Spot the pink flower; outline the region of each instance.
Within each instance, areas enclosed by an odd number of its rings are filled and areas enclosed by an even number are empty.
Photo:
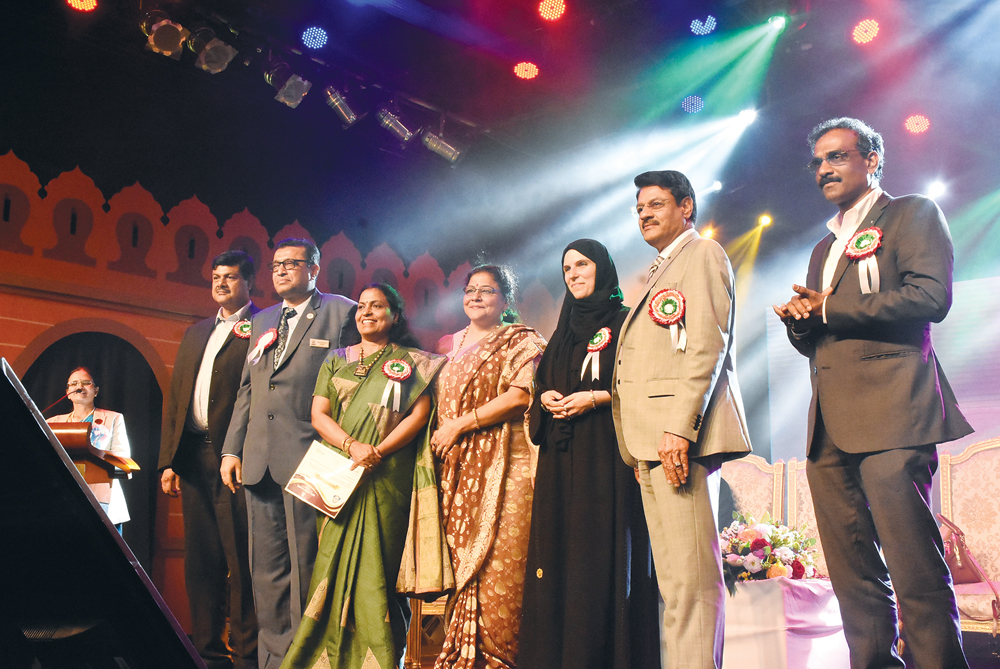
[[[746,528],[737,534],[737,539],[741,542],[748,543],[763,538],[762,534],[753,528]]]

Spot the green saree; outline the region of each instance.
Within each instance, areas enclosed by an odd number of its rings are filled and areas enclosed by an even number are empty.
[[[347,669],[387,669],[398,666],[404,649],[410,610],[405,596],[396,593],[396,583],[406,539],[418,446],[426,442],[426,428],[414,441],[382,459],[381,463],[365,476],[335,520],[319,513],[319,548],[311,581],[309,603],[281,669],[309,669],[333,667]],[[321,367],[314,395],[330,399],[332,418],[355,440],[376,446],[395,428],[441,368],[444,358],[390,343],[383,361],[404,360],[413,372],[398,384],[399,405],[385,395],[391,381],[377,365],[363,379],[353,375],[358,362],[347,362],[344,349],[333,351]]]

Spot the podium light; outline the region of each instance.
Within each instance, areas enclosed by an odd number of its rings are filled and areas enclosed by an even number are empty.
[[[185,42],[190,32],[179,24],[172,21],[166,13],[161,10],[152,10],[144,14],[140,22],[140,26],[143,32],[147,37],[146,49],[174,59],[179,60]]]
[[[385,107],[380,107],[377,113],[377,118],[381,126],[402,142],[405,144],[411,140],[415,134],[403,124],[398,115],[394,113]]]
[[[447,141],[444,138],[429,131],[423,131],[421,141],[427,149],[443,158],[454,166],[465,154],[465,152]]]
[[[350,127],[358,121],[358,116],[352,109],[343,95],[333,86],[327,86],[323,91],[325,102],[332,109],[339,119],[342,125],[345,129]]]
[[[296,108],[302,101],[310,89],[312,84],[293,72],[289,64],[281,60],[271,60],[264,75],[265,81],[278,92],[274,99],[292,108]]]
[[[207,27],[202,27],[193,31],[186,41],[188,49],[197,55],[195,65],[201,69],[212,74],[216,74],[226,69],[229,63],[234,59],[238,52],[235,48],[217,39],[213,30]]]

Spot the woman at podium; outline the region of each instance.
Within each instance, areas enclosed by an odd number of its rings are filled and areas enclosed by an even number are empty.
[[[90,370],[85,367],[78,367],[71,372],[67,384],[68,397],[73,404],[73,412],[47,419],[47,423],[85,422],[92,423],[90,438],[93,447],[126,457],[130,457],[130,447],[122,414],[116,412],[95,407],[95,399],[100,391]],[[130,519],[120,480],[114,479],[111,484],[110,502],[100,504],[121,534],[123,523]]]

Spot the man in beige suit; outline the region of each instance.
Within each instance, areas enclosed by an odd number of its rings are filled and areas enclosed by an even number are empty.
[[[663,664],[671,669],[721,668],[724,621],[724,588],[716,518],[720,485],[720,466],[725,459],[741,457],[751,450],[733,356],[734,282],[730,261],[719,243],[699,236],[694,227],[696,212],[695,192],[687,178],[677,171],[653,171],[636,176],[638,222],[645,241],[659,252],[639,301],[629,313],[619,337],[613,386],[612,407],[622,458],[637,469],[661,595],[665,603],[663,630],[667,656]]]

